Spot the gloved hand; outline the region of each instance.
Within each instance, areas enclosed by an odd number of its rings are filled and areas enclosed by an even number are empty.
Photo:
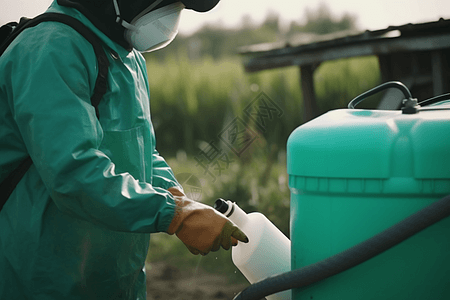
[[[184,243],[191,253],[205,255],[211,251],[217,251],[221,247],[227,250],[232,246],[237,245],[237,240],[247,243],[249,238],[231,221],[213,208],[207,205],[189,199],[185,196],[174,196],[177,205],[175,215],[168,229],[169,234],[176,234],[179,239]]]

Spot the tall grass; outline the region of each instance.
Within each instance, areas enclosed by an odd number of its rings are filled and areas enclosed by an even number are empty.
[[[237,116],[242,116],[244,108],[262,91],[283,110],[283,115],[264,136],[282,150],[290,132],[302,123],[302,95],[300,87],[298,67],[290,67],[249,74],[244,72],[242,64],[238,57],[215,61],[210,58],[192,61],[184,54],[180,54],[159,62],[151,56],[147,56],[147,63],[151,96],[151,109],[160,152],[174,156],[177,150],[182,149],[190,154],[195,153],[202,141],[207,142],[215,138],[229,120]],[[323,63],[315,72],[315,78],[317,102],[320,113],[337,108],[344,108],[353,97],[379,83],[378,61],[373,57],[364,57]]]
[[[316,70],[314,78],[319,113],[323,113],[329,110],[341,108],[346,108],[348,103],[355,97],[365,91],[374,87],[379,84],[381,79],[379,69],[378,61],[376,57],[359,57],[361,58],[343,59],[324,63]],[[377,103],[371,102],[367,102],[359,107],[376,108]]]

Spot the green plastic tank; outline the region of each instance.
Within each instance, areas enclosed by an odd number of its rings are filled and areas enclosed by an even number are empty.
[[[450,110],[426,110],[411,114],[405,114],[400,111],[342,109],[329,112],[297,128],[289,137],[287,147],[287,164],[291,197],[291,268],[297,269],[320,261],[362,242],[444,196],[450,194]],[[351,269],[305,288],[293,290],[293,299],[336,300],[405,299],[450,299],[450,217],[435,224],[387,251]]]

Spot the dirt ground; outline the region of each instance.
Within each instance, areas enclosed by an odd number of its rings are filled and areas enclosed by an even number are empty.
[[[163,262],[158,262],[147,266],[147,300],[222,300],[232,300],[236,294],[243,290],[248,285],[242,284],[228,284],[226,277],[207,273],[199,269],[195,273],[187,271],[183,271],[178,268]]]

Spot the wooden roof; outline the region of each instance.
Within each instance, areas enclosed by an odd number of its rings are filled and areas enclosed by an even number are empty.
[[[252,45],[239,48],[239,53],[244,56],[244,67],[247,72],[253,72],[262,70],[296,65],[300,66],[317,64],[329,60],[371,55],[384,55],[398,52],[427,51],[450,48],[450,19],[441,19],[434,22],[407,24],[399,26],[391,26],[385,29],[361,32],[347,31],[324,35],[301,34],[297,37],[285,42]]]

